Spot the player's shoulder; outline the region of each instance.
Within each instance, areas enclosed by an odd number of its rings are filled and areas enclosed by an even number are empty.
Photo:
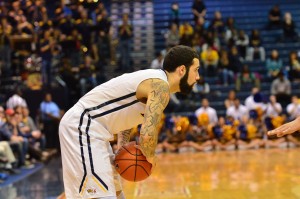
[[[149,78],[140,83],[137,89],[136,94],[138,98],[147,98],[149,97],[151,93],[155,93],[155,96],[162,95],[166,96],[164,97],[166,98],[170,98],[168,97],[170,94],[170,89],[168,83],[161,79],[157,78]]]

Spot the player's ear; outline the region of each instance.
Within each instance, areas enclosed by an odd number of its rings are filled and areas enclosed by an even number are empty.
[[[182,66],[178,66],[177,70],[178,70],[180,76],[184,76],[186,69],[185,65],[180,65]]]

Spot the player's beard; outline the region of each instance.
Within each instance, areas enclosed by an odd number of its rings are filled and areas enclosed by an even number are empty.
[[[188,83],[189,70],[188,68],[184,76],[181,78],[179,86],[180,86],[180,93],[187,95],[192,91],[194,84],[190,85]]]

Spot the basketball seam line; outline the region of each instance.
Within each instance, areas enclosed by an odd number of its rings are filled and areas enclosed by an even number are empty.
[[[134,159],[115,159],[115,161],[124,160],[130,160],[135,161]],[[141,161],[148,162],[147,160],[137,160],[137,161]]]
[[[134,156],[143,156],[143,154],[139,154],[141,155],[131,153],[128,149],[123,146],[121,147],[123,148],[130,154]]]

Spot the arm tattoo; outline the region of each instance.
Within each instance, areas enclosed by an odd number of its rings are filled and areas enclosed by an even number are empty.
[[[145,111],[145,115],[140,134],[140,147],[144,155],[148,158],[153,157],[155,154],[155,148],[157,144],[158,136],[158,126],[160,122],[163,112],[169,101],[170,94],[169,90],[169,86],[165,82],[156,80],[152,80],[151,84],[152,88],[152,90],[149,95],[148,98]]]
[[[124,131],[123,131],[118,134],[118,149],[120,149],[123,145],[127,144],[130,140],[131,129],[129,129]]]

